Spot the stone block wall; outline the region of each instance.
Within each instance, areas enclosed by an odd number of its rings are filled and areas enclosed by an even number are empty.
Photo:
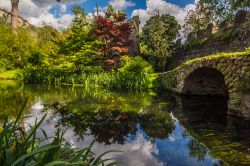
[[[234,56],[226,57],[228,56],[223,57],[203,58],[188,64],[182,65],[174,70],[167,72],[159,74],[159,81],[162,89],[166,89],[174,91],[181,94],[185,93],[185,88],[187,84],[186,80],[192,73],[198,69],[206,68],[215,70],[222,74],[225,85],[227,89],[229,99],[228,102],[228,106],[229,110],[228,114],[240,117],[249,118],[250,120],[250,94],[249,90],[242,90],[239,85],[245,80],[249,80],[244,84],[250,84],[250,55],[246,55],[242,56]],[[214,84],[210,85],[214,87]]]
[[[234,25],[230,26],[227,21],[223,21],[219,26],[218,32],[212,35],[213,25],[211,24],[208,25],[206,30],[202,30],[198,32],[191,32],[188,36],[186,43],[178,47],[175,52],[169,60],[166,66],[168,71],[173,69],[182,63],[192,59],[206,56],[221,52],[234,52],[243,51],[250,46],[250,12],[243,11],[239,11],[235,16]]]

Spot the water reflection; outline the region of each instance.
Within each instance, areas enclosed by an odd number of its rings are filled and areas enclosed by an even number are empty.
[[[192,135],[199,141],[197,142],[203,143],[210,149],[214,157],[219,158],[225,161],[231,165],[250,165],[250,125],[249,127],[250,121],[244,121],[239,118],[227,116],[227,99],[220,97],[204,97],[186,96],[180,97],[176,96],[177,106],[175,109],[174,114],[180,122],[187,130]],[[193,148],[192,142],[189,142],[191,152]],[[198,155],[200,155],[202,150],[199,150],[199,154],[195,157],[200,158]]]
[[[5,83],[5,84],[0,83],[0,93],[5,95],[0,95],[0,109],[5,111],[1,114],[15,115],[15,108],[21,104],[21,99],[29,95],[29,111],[25,120],[28,124],[34,122],[35,118],[40,118],[43,114],[48,113],[47,118],[41,126],[50,135],[54,134],[56,128],[67,129],[65,136],[65,140],[76,147],[84,147],[97,137],[97,141],[94,147],[94,151],[98,154],[108,150],[115,149],[123,151],[123,154],[109,154],[109,157],[114,157],[122,161],[129,166],[145,165],[146,166],[171,165],[175,166],[212,165],[222,165],[222,162],[216,158],[222,159],[231,164],[240,163],[250,163],[247,159],[249,155],[249,137],[246,136],[249,130],[244,128],[244,124],[240,125],[226,116],[226,101],[212,98],[208,99],[184,98],[170,98],[165,96],[159,97],[145,93],[138,94],[116,93],[105,91],[86,90],[79,87],[56,87],[34,86],[23,86]],[[38,134],[38,136],[42,136],[42,133]],[[238,159],[234,158],[238,155]]]

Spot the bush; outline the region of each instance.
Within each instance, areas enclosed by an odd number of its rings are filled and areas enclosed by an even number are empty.
[[[137,57],[130,59],[125,62],[124,66],[119,69],[114,78],[111,82],[112,88],[116,89],[120,89],[139,90],[143,90],[153,88],[153,83],[157,76],[154,73],[151,65],[140,57],[138,55]]]
[[[156,78],[156,74],[153,73],[153,70],[151,65],[140,57],[134,57],[136,58],[127,59],[122,67],[116,73],[115,71],[109,72],[105,72],[99,67],[84,67],[80,73],[76,70],[68,68],[62,69],[64,68],[60,68],[30,67],[25,69],[23,73],[25,83],[36,83],[55,84],[59,84],[63,83],[70,84],[80,84],[86,87],[103,88],[113,89],[118,90],[144,90],[149,89],[153,87],[153,83]]]
[[[41,67],[29,67],[24,70],[23,71],[23,79],[25,83],[38,83],[51,84],[70,83],[71,83],[72,76],[74,76],[74,71],[71,70],[66,68],[66,69],[59,68]]]

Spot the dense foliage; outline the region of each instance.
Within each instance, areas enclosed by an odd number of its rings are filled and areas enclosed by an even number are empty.
[[[28,68],[24,71],[24,75],[23,75],[25,83],[36,83],[55,84],[59,84],[63,83],[68,84],[80,84],[86,87],[98,87],[112,89],[121,90],[125,89],[130,90],[145,90],[149,89],[153,87],[153,83],[156,78],[156,74],[153,74],[153,70],[151,65],[145,61],[140,57],[131,58],[127,57],[123,59],[128,59],[124,63],[123,67],[119,68],[118,72],[112,71],[114,72],[105,72],[101,71],[101,69],[86,71],[79,74],[75,70],[69,69],[62,69],[38,67]]]
[[[249,10],[250,2],[246,0],[198,0],[195,9],[193,10],[188,11],[188,13],[185,19],[184,30],[187,32],[193,31],[197,31],[203,29],[207,28],[205,27],[210,23],[214,23],[212,24],[217,25],[223,21],[226,20],[230,22],[233,20],[233,17],[236,12],[241,9],[245,9]]]
[[[179,33],[177,32],[180,30],[180,26],[176,20],[174,16],[168,15],[164,15],[160,16],[158,13],[157,15],[150,18],[146,23],[142,30],[141,41],[142,53],[143,53],[149,56],[154,56],[158,61],[157,65],[156,63],[158,69],[161,68],[161,72],[165,70],[165,64],[166,60],[170,57],[173,50],[173,42],[176,38]]]
[[[123,12],[114,10],[110,5],[104,15],[90,16],[80,6],[75,6],[73,9],[74,18],[71,26],[62,32],[60,32],[49,26],[45,26],[41,28],[25,29],[19,28],[14,30],[4,23],[1,23],[0,30],[2,37],[0,43],[0,60],[1,66],[0,73],[0,78],[5,79],[23,79],[25,83],[62,84],[60,83],[71,84],[79,84],[86,86],[99,87],[113,89],[145,90],[153,87],[153,82],[156,77],[153,73],[151,65],[139,57],[133,57],[129,55],[129,47],[133,42],[131,38],[131,23],[127,21],[126,14]]]
[[[99,15],[95,17],[96,30],[95,34],[97,38],[98,39],[103,43],[101,49],[101,51],[103,55],[104,69],[111,69],[116,68],[117,64],[118,66],[120,61],[120,56],[123,55],[128,54],[129,50],[129,46],[131,45],[132,41],[130,38],[131,32],[131,25],[126,20],[126,15],[124,12],[116,11],[110,6],[109,6],[104,16]]]

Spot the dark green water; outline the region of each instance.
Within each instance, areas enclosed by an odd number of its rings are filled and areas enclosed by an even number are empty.
[[[110,157],[114,157],[129,166],[157,166],[166,165],[170,166],[221,165],[250,165],[250,123],[242,120],[227,116],[227,99],[210,97],[203,98],[191,97],[176,97],[165,94],[143,93],[136,94],[128,93],[117,93],[100,90],[87,90],[80,87],[72,87],[68,86],[56,87],[48,87],[35,85],[25,86],[13,82],[5,81],[0,81],[0,115],[7,115],[14,116],[27,95],[29,97],[25,122],[30,125],[37,119],[48,113],[47,118],[41,126],[49,135],[53,135],[57,128],[66,129],[65,140],[76,147],[85,147],[96,137],[98,137],[93,150],[98,154],[108,150],[114,149],[124,151],[121,153],[110,154]]]

